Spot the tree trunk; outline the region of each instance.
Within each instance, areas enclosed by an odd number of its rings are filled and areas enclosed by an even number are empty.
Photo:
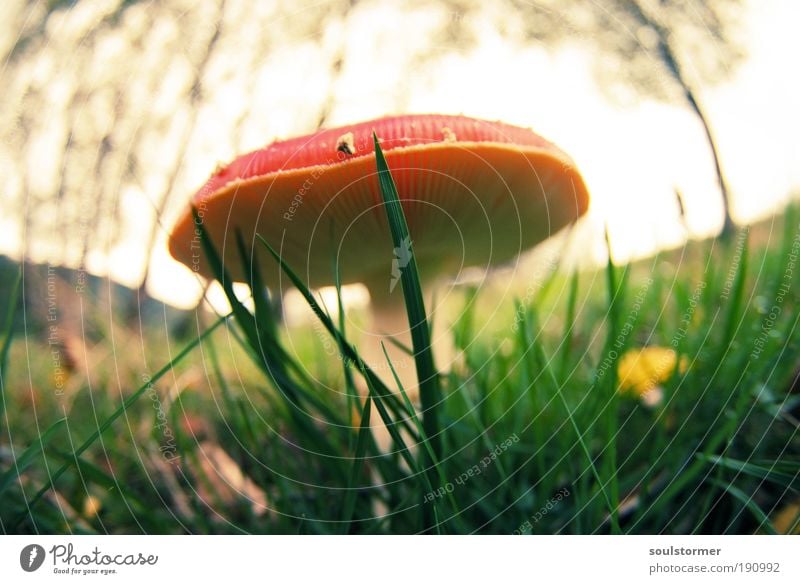
[[[691,86],[688,82],[683,72],[670,41],[669,30],[660,24],[656,18],[646,12],[644,8],[638,0],[629,0],[622,5],[644,26],[649,28],[656,33],[658,40],[658,49],[661,59],[674,79],[680,86],[689,105],[702,124],[714,161],[722,202],[724,217],[721,235],[728,238],[733,231],[734,224],[730,212],[730,199],[728,187],[722,169],[717,146],[707,118]]]
[[[731,215],[730,208],[730,196],[727,184],[722,169],[718,150],[715,139],[705,114],[691,89],[681,79],[680,81],[684,91],[685,96],[690,106],[702,124],[712,155],[722,200],[724,215],[724,221],[721,236],[728,237],[732,234],[734,226]]]

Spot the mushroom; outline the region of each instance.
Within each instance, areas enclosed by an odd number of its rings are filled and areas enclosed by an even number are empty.
[[[467,266],[487,267],[507,262],[585,214],[590,196],[572,160],[555,146],[526,128],[460,116],[430,115],[404,115],[378,119],[277,142],[240,157],[218,169],[191,200],[233,280],[247,281],[236,242],[237,229],[251,243],[258,232],[313,289],[335,283],[334,261],[342,284],[362,282],[370,292],[375,332],[396,335],[406,330],[401,287],[397,285],[412,248],[425,289],[443,275],[455,276]],[[396,185],[409,228],[410,238],[399,250],[393,246],[378,182],[372,132],[378,137]],[[191,210],[188,206],[172,231],[168,246],[173,257],[207,277],[213,273],[202,253]],[[266,284],[275,290],[289,287],[288,279],[265,250],[257,256]],[[379,372],[388,372],[382,352],[373,350],[380,360],[370,364]]]

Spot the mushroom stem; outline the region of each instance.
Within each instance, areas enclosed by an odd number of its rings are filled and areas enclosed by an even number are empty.
[[[399,284],[393,291],[389,291],[388,278],[381,282],[368,285],[371,298],[371,321],[366,335],[362,342],[364,357],[367,362],[391,388],[396,388],[397,384],[387,361],[387,355],[404,389],[415,402],[419,395],[419,385],[417,380],[411,332],[401,289]],[[430,305],[430,300],[425,298],[426,307]],[[385,356],[381,344],[383,342],[386,352]]]
[[[420,400],[420,394],[413,349],[412,339],[402,293],[399,287],[392,294],[388,293],[388,279],[379,284],[367,286],[371,294],[370,313],[370,320],[358,344],[359,354],[364,361],[392,391],[399,392],[398,384],[392,372],[392,367],[406,394],[413,403],[418,404]],[[379,424],[373,428],[379,449],[385,452],[390,451],[392,440],[385,426]],[[373,403],[372,419],[379,420],[377,409]],[[367,392],[366,386],[361,384],[360,391]],[[426,298],[426,306],[430,304]]]

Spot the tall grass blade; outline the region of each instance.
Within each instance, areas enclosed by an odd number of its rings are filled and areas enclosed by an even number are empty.
[[[3,330],[3,345],[0,351],[0,417],[5,409],[5,397],[4,393],[6,372],[9,352],[12,343],[14,328],[13,328],[22,280],[22,268],[20,268],[11,290],[7,312]]]
[[[753,499],[753,497],[748,495],[732,484],[728,484],[722,481],[711,479],[709,483],[728,493],[744,505],[744,507],[750,511],[758,522],[760,528],[765,530],[769,535],[779,535],[770,519]]]
[[[397,190],[378,140],[377,136],[373,131],[373,137],[380,188],[385,205],[393,242],[396,250],[408,249],[408,262],[401,272],[401,281],[411,332],[423,414],[423,426],[436,456],[441,454],[439,430],[438,409],[442,400],[438,373],[435,368],[431,346],[430,334],[413,246]]]
[[[40,453],[44,455],[44,448],[54,437],[59,429],[65,424],[67,418],[61,418],[54,423],[44,432],[39,437],[36,441],[25,449],[15,460],[11,467],[0,476],[0,497],[13,482],[15,478],[19,478],[35,460]]]
[[[370,439],[371,429],[370,425],[371,407],[372,402],[371,397],[367,396],[362,413],[355,454],[345,497],[342,514],[342,518],[345,534],[352,530],[351,524],[355,507],[355,504],[358,491],[355,486],[362,473],[365,456]]]

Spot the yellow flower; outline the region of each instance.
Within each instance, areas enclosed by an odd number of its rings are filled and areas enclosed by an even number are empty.
[[[621,356],[617,369],[621,393],[635,395],[651,405],[655,405],[660,401],[661,393],[660,384],[668,380],[675,369],[677,358],[677,353],[669,348],[653,346],[637,349],[631,349]],[[686,371],[688,364],[687,358],[683,356],[680,361],[679,370],[682,373]]]
[[[83,508],[83,515],[90,519],[99,514],[102,508],[102,504],[101,500],[93,495],[89,495],[84,499]]]
[[[797,521],[800,516],[800,500],[797,500],[785,506],[772,517],[772,523],[778,533],[785,534],[800,534],[800,522]]]

